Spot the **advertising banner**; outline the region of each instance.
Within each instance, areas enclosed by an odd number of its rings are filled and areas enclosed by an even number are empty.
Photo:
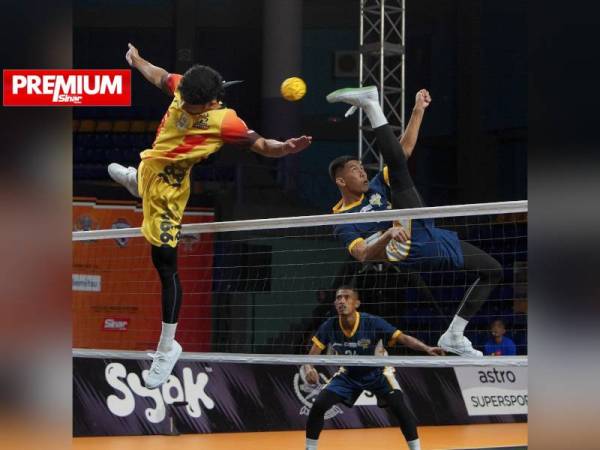
[[[169,379],[162,387],[150,390],[145,388],[142,381],[143,371],[150,369],[150,360],[85,358],[76,356],[73,361],[74,373],[74,436],[170,434],[174,432],[183,433],[240,432],[298,430],[304,429],[312,404],[324,385],[310,385],[303,381],[297,366],[229,363],[210,363],[180,360]],[[400,368],[395,374],[420,425],[440,425],[499,422],[525,422],[526,415],[494,415],[471,417],[467,410],[453,368]],[[340,404],[333,407],[326,413],[325,428],[356,428],[398,426],[397,420],[388,410],[376,407],[376,399],[368,392],[364,392],[352,409]],[[331,377],[338,367],[317,367],[322,379]]]
[[[528,414],[527,367],[488,367],[484,368],[470,367],[455,367],[456,375],[469,416],[517,414]]]
[[[73,330],[73,347],[141,350],[154,349],[160,333],[161,323],[160,281],[151,261],[150,246],[143,237],[73,241],[72,298]],[[209,351],[211,339],[211,316],[213,269],[213,233],[182,236],[179,247],[178,270],[184,292],[189,293],[182,308],[183,314],[178,326],[178,338],[185,342],[186,351]],[[80,200],[73,204],[73,231],[130,228],[141,226],[143,211],[132,202],[112,203]],[[201,223],[214,221],[214,212],[190,209],[185,213],[183,223]]]

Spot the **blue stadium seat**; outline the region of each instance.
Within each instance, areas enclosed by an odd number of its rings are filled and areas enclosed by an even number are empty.
[[[92,145],[93,136],[95,136],[91,133],[77,133],[75,136],[75,141],[76,145],[80,145],[88,147]]]
[[[93,145],[97,148],[105,148],[112,145],[112,135],[108,133],[95,133],[94,136],[93,141]]]
[[[527,330],[512,330],[512,332],[507,334],[514,341],[517,348],[517,354],[527,354]]]
[[[127,147],[129,146],[131,141],[130,137],[128,133],[116,133],[112,134],[112,145],[113,145],[120,148]]]

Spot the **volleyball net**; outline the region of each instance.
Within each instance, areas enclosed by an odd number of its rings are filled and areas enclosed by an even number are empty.
[[[380,316],[407,333],[433,346],[447,328],[475,275],[462,269],[434,268],[426,261],[411,265],[380,261],[361,263],[353,259],[334,231],[336,224],[434,219],[437,227],[455,231],[459,237],[491,255],[501,264],[504,276],[464,333],[480,351],[491,338],[490,326],[496,319],[503,322],[507,337],[514,341],[518,355],[527,355],[527,201],[522,201],[345,214],[224,222],[183,224],[179,251],[179,273],[184,294],[177,336],[185,352],[208,352],[221,359],[236,361],[256,355],[304,355],[311,346],[311,338],[322,322],[336,314],[333,304],[336,289],[343,284],[357,288],[361,301],[360,311]],[[141,235],[140,229],[123,225],[107,229],[73,232],[73,346],[85,354],[91,350],[144,351],[155,348],[160,332],[161,316],[160,283],[150,260],[150,246]],[[388,349],[391,356],[410,356],[415,354],[405,348]],[[293,364],[297,358],[286,358]]]

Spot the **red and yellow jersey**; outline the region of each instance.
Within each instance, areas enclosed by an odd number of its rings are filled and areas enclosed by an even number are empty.
[[[177,74],[169,74],[166,85],[167,89],[174,97],[158,128],[155,140],[151,149],[143,151],[140,156],[142,160],[151,160],[169,164],[176,162],[180,165],[190,167],[194,164],[203,160],[219,150],[226,143],[240,146],[249,147],[261,136],[248,129],[244,121],[239,118],[234,110],[226,108],[212,110],[199,114],[191,114],[182,109],[183,102],[178,87],[182,76]]]

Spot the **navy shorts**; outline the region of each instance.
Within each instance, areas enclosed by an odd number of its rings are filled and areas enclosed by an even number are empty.
[[[395,391],[401,389],[394,375],[393,369],[387,367],[381,375],[377,376],[373,379],[366,382],[362,382],[349,377],[346,373],[340,372],[333,376],[329,383],[323,388],[334,393],[340,397],[345,405],[352,407],[363,391],[368,391],[377,397],[378,402],[378,406],[383,407],[387,406],[386,397]]]

